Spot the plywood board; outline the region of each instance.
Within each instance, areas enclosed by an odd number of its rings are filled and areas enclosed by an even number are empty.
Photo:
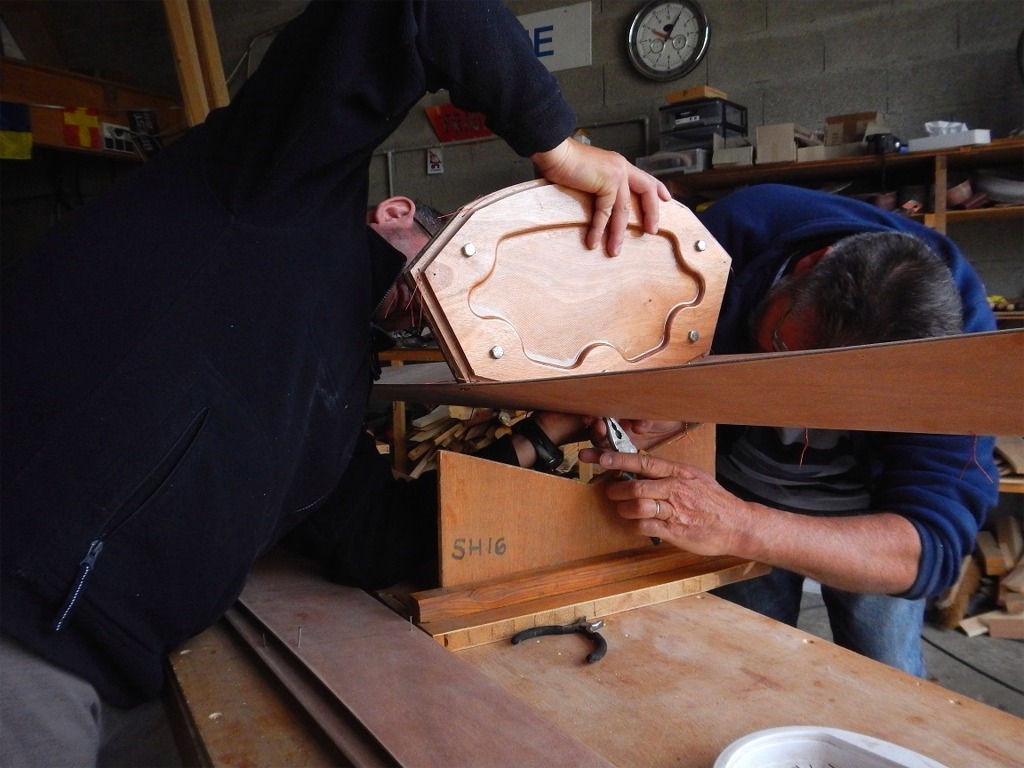
[[[562,411],[627,418],[672,419],[697,422],[952,434],[1024,434],[1024,328],[1003,331],[819,351],[712,357],[668,368],[504,382],[455,382],[446,367],[435,363],[384,372],[372,395],[379,399]]]
[[[608,617],[601,631],[610,648],[599,664],[586,664],[584,639],[564,636],[545,637],[518,645],[495,643],[458,651],[456,655],[535,708],[554,724],[571,730],[619,768],[708,768],[732,741],[762,729],[800,725],[814,725],[854,731],[904,746],[948,766],[1020,766],[1022,723],[1021,719],[874,661],[710,595],[697,595]]]
[[[617,370],[632,370],[687,362],[707,353],[717,319],[731,259],[689,209],[676,201],[661,201],[659,230],[655,235],[643,232],[639,199],[634,195],[625,242],[618,256],[610,258],[603,248],[587,250],[584,239],[592,217],[593,196],[539,180],[504,189],[462,208],[411,266],[406,276],[422,299],[428,320],[455,376],[462,380],[509,380]]]
[[[443,450],[439,455],[439,554],[440,584],[445,587],[460,586],[487,579],[521,573],[532,569],[651,544],[649,539],[627,529],[626,521],[619,517],[601,487]]]
[[[379,741],[396,765],[447,768],[456,765],[550,765],[554,755],[558,765],[592,768],[610,765],[587,746],[551,724],[528,705],[505,692],[363,591],[330,583],[283,557],[260,561],[252,571],[239,602],[322,683],[331,696]]]

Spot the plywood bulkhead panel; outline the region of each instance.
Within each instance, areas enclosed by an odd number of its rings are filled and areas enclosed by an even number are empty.
[[[705,355],[709,351],[731,260],[687,208],[676,201],[662,202],[659,233],[647,235],[642,229],[639,201],[635,196],[625,243],[618,257],[609,257],[603,249],[587,250],[584,239],[592,214],[593,196],[539,180],[508,188],[477,201],[460,212],[410,268],[407,276],[423,301],[428,318],[456,378],[465,381],[505,381],[667,366],[684,363]]]

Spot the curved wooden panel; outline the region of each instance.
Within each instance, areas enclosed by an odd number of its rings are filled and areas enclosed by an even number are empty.
[[[729,258],[688,209],[675,201],[662,203],[660,232],[652,236],[643,232],[636,198],[623,250],[613,259],[602,250],[587,250],[584,241],[592,210],[592,196],[545,182],[530,182],[487,196],[462,210],[411,267],[407,275],[422,298],[433,329],[457,379],[467,381],[490,380],[498,381],[667,366],[687,362],[708,353],[730,264]]]

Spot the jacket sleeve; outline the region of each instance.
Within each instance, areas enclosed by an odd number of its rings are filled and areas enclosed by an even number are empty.
[[[876,509],[898,513],[909,520],[920,536],[922,552],[917,577],[913,585],[899,596],[914,599],[935,596],[953,584],[957,579],[963,558],[973,551],[978,531],[984,523],[988,512],[998,501],[998,476],[993,456],[994,438],[988,437],[885,433],[872,435],[875,459],[873,505]]]
[[[204,126],[206,175],[229,211],[252,211],[253,221],[263,224],[298,195],[305,206],[320,200],[323,211],[335,210],[357,176],[365,188],[365,166],[375,149],[396,129],[426,92],[447,89],[455,106],[486,114],[488,126],[522,156],[552,149],[575,130],[575,115],[564,99],[554,77],[538,61],[518,20],[497,0],[390,0],[386,2],[343,2],[315,0],[278,35],[257,70],[226,108],[211,113]]]

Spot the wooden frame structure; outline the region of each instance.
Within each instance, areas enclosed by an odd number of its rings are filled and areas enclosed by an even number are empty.
[[[689,209],[675,201],[662,202],[660,232],[645,235],[640,224],[639,202],[635,195],[624,249],[615,259],[584,246],[584,236],[592,216],[593,196],[540,180],[509,187],[478,200],[459,211],[405,273],[412,287],[420,296],[433,331],[456,377],[462,380],[513,380],[618,370],[635,370],[687,362],[708,353],[731,260]],[[627,307],[642,307],[639,311],[625,312]]]
[[[722,300],[730,259],[689,210],[674,202],[662,205],[662,229],[652,237],[640,231],[635,200],[628,247],[615,259],[585,249],[582,235],[590,217],[590,197],[546,182],[531,182],[495,192],[460,211],[411,266],[407,277],[421,297],[449,367],[431,364],[387,370],[373,390],[377,399],[612,415],[622,418],[679,420],[703,425],[711,436],[707,450],[669,456],[714,471],[713,426],[718,423],[936,433],[1024,434],[1024,391],[1019,384],[1024,355],[1024,331],[1009,331],[828,350],[705,358]],[[441,452],[439,470],[439,589],[412,593],[410,611],[423,629],[452,648],[505,639],[521,629],[543,623],[566,623],[717,586],[766,571],[753,563],[662,551],[621,529],[602,488]],[[591,310],[575,328],[564,321],[582,306]]]

